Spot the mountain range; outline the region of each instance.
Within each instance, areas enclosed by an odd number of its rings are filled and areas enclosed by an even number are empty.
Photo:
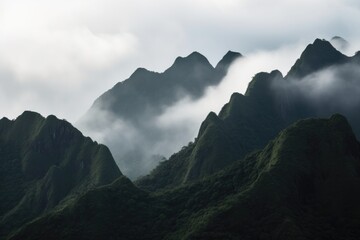
[[[332,106],[331,102],[317,103],[308,100],[306,95],[298,93],[299,84],[287,86],[292,82],[306,81],[306,77],[330,67],[343,67],[352,64],[359,68],[359,55],[350,58],[338,52],[329,42],[318,39],[307,47],[286,76],[284,78],[279,71],[275,70],[270,73],[258,73],[249,84],[245,95],[234,93],[218,115],[210,113],[202,124],[195,142],[184,148],[179,152],[171,156],[169,160],[162,163],[147,176],[142,178],[137,181],[138,186],[148,190],[176,186],[193,180],[197,180],[216,172],[253,151],[264,147],[278,132],[297,120],[310,117],[326,117],[335,112],[341,113],[348,117],[354,129],[356,136],[360,137],[360,114],[357,110],[360,106],[360,102],[356,102],[354,106],[348,107],[341,105]],[[352,76],[349,71],[345,79],[338,79],[343,82],[355,78],[353,85],[358,85],[360,81],[360,75]],[[331,99],[334,103],[338,100]]]
[[[125,175],[133,179],[148,173],[149,169],[154,168],[163,157],[165,145],[167,149],[170,142],[178,141],[179,136],[168,132],[172,129],[165,129],[157,123],[157,118],[169,107],[185,98],[198,99],[202,97],[208,87],[218,85],[226,74],[231,63],[242,56],[238,53],[229,51],[214,68],[201,53],[195,52],[186,57],[178,57],[170,67],[162,73],[152,72],[143,68],[139,68],[127,79],[117,84],[98,98],[89,110],[78,122],[77,126],[90,135],[105,132],[101,138],[102,142],[110,147],[117,163]],[[173,146],[171,153],[182,146]]]
[[[329,41],[317,39],[308,45],[289,72],[284,76],[277,70],[255,74],[245,94],[234,93],[218,114],[210,112],[200,127],[197,138],[168,159],[162,162],[149,174],[133,182],[121,173],[108,148],[85,137],[69,123],[52,116],[45,118],[34,112],[25,112],[15,120],[0,119],[0,193],[0,239],[360,239],[360,145],[358,141],[360,134],[359,91],[360,75],[359,71],[360,53],[349,57],[336,50]],[[231,63],[240,55],[230,51],[214,69],[202,55],[194,53],[187,57],[176,59],[175,64],[162,74],[149,72],[143,69],[138,70],[126,81],[117,85],[97,100],[88,114],[93,111],[103,118],[110,115],[101,115],[102,111],[110,112],[111,121],[120,120],[144,122],[140,117],[160,114],[164,106],[180,100],[182,96],[175,94],[180,87],[194,98],[201,97],[206,87],[218,84],[225,75]],[[94,119],[94,127],[103,122]],[[171,88],[172,94],[166,95]],[[151,140],[151,134],[145,140]]]
[[[335,115],[328,119],[311,119],[299,121],[283,131],[262,150],[249,155],[216,174],[195,183],[155,193],[149,193],[136,188],[126,177],[121,177],[111,184],[86,192],[60,210],[54,211],[24,226],[11,239],[171,239],[359,239],[360,208],[358,204],[360,197],[360,145],[346,119],[340,115]]]

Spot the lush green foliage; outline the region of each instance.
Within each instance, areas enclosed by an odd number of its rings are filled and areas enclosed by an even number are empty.
[[[68,122],[59,120],[53,116],[45,118],[34,112],[25,112],[14,121],[3,118],[0,123],[0,238],[7,234],[12,230],[52,209],[67,198],[94,187],[110,183],[121,175],[107,147],[93,142],[90,138],[86,138]]]
[[[300,121],[283,131],[262,150],[234,163],[229,167],[200,181],[180,187],[151,193],[144,192],[136,188],[130,181],[123,177],[110,185],[92,190],[82,195],[62,209],[54,211],[24,227],[11,239],[39,239],[43,238],[60,239],[273,239],[359,239],[360,208],[358,202],[360,198],[360,146],[345,118],[335,114],[330,120],[314,119]]]

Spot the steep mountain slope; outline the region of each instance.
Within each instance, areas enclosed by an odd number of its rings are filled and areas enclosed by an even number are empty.
[[[69,197],[94,187],[110,183],[122,175],[115,163],[108,148],[93,142],[90,138],[86,138],[70,124],[53,116],[43,117],[37,113],[26,111],[15,120],[11,121],[5,118],[0,119],[0,238],[25,223],[56,207],[60,202]]]
[[[229,239],[358,239],[360,235],[359,225],[360,221],[360,208],[358,204],[360,197],[360,147],[346,119],[340,115],[335,115],[328,119],[311,119],[300,121],[283,131],[262,150],[234,163],[224,170],[199,182],[171,190],[150,194],[137,189],[125,178],[120,178],[113,184],[92,190],[84,194],[63,208],[52,212],[22,228],[12,239],[37,239],[45,237],[55,239]]]
[[[135,183],[140,187],[149,190],[155,190],[161,188],[177,186],[184,183],[200,179],[221,169],[254,150],[264,147],[267,142],[276,136],[279,131],[295,121],[308,117],[327,117],[335,112],[339,112],[347,116],[354,128],[356,135],[360,138],[360,115],[357,110],[360,106],[360,101],[355,101],[351,104],[338,104],[339,95],[344,96],[345,92],[329,92],[334,95],[328,95],[321,101],[310,99],[302,92],[298,92],[300,88],[299,82],[306,81],[302,89],[311,90],[312,80],[314,85],[317,77],[312,75],[329,67],[337,66],[344,69],[336,75],[344,86],[347,81],[352,83],[343,90],[349,93],[348,88],[360,86],[360,72],[356,71],[352,73],[348,68],[359,68],[359,63],[356,56],[349,58],[339,52],[327,41],[317,39],[305,49],[300,57],[285,78],[279,71],[257,74],[249,84],[245,95],[234,93],[229,102],[223,108],[218,116],[211,112],[202,124],[196,141],[172,156],[169,160],[163,162],[147,176],[140,179]],[[357,94],[353,91],[352,96],[356,98]],[[300,75],[304,78],[299,79]],[[308,75],[312,78],[307,79]]]
[[[169,134],[169,129],[164,130],[157,119],[167,108],[185,98],[197,99],[203,95],[207,87],[217,85],[226,74],[231,63],[241,56],[241,54],[229,51],[214,68],[204,56],[197,52],[193,53],[186,57],[178,57],[170,68],[162,73],[151,72],[143,68],[137,69],[127,80],[117,83],[113,88],[106,92],[96,100],[91,108],[82,119],[76,125],[85,133],[96,136],[103,132],[108,133],[100,140],[111,149],[120,168],[127,176],[134,178],[148,173],[148,171],[156,166],[161,157],[154,158],[150,155],[168,154],[176,150],[177,146],[170,151],[164,152],[164,148],[169,148],[167,143],[178,141],[178,136],[174,134]]]

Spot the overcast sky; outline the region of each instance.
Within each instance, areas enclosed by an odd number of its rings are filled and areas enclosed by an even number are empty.
[[[47,0],[0,0],[0,116],[14,118],[25,110],[34,110],[44,115],[53,114],[74,122],[88,109],[97,97],[116,83],[125,79],[138,67],[162,72],[169,67],[177,56],[185,56],[194,51],[202,52],[214,66],[229,49],[247,55],[264,50],[269,51],[299,43],[311,43],[316,37],[328,39],[335,35],[339,35],[358,45],[360,20],[360,1],[356,0],[237,0],[134,0],[130,1],[116,0],[65,0],[61,1]]]

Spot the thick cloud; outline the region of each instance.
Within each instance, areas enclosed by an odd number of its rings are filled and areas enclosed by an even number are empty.
[[[21,0],[2,0],[0,4],[0,102],[1,115],[14,117],[26,109],[33,109],[46,115],[51,113],[72,121],[77,120],[90,106],[93,100],[116,83],[126,78],[139,66],[158,71],[164,70],[164,66],[169,66],[176,56],[183,56],[195,50],[199,51],[208,57],[213,64],[229,49],[239,51],[249,56],[258,50],[273,50],[285,45],[311,41],[316,37],[329,38],[335,35],[344,36],[350,43],[359,38],[359,32],[352,27],[360,25],[360,4],[354,0],[287,1],[283,0],[268,1],[262,0],[197,0],[167,1],[163,0],[139,1],[91,0],[87,1]]]

